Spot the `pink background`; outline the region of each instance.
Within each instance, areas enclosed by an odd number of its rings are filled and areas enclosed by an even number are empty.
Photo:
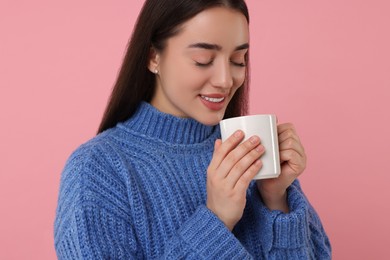
[[[282,122],[294,122],[309,155],[308,168],[301,178],[305,191],[319,213],[332,242],[334,259],[388,259],[390,225],[389,220],[390,204],[386,199],[390,198],[388,161],[390,139],[389,135],[390,39],[390,5],[387,0],[269,1],[249,0],[251,23],[252,82],[251,113],[276,113]],[[55,259],[53,240],[53,226],[60,175],[66,159],[77,146],[94,135],[113,84],[135,19],[143,1],[99,1],[0,0],[0,259]]]

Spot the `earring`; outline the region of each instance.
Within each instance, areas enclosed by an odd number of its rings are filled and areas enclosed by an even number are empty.
[[[155,74],[158,74],[159,71],[156,69],[154,71]]]

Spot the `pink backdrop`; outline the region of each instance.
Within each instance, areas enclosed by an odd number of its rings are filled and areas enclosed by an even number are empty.
[[[318,211],[332,242],[335,259],[388,259],[390,226],[389,221],[390,205],[389,174],[387,164],[390,140],[389,134],[390,40],[390,5],[387,0],[269,1],[249,0],[251,23],[252,84],[251,113],[276,113],[281,121],[294,122],[306,147],[309,158],[308,168],[301,178],[306,193]],[[0,251],[0,259],[55,259],[52,235],[60,173],[69,154],[80,144],[94,135],[119,67],[134,21],[143,1],[118,0],[113,2],[98,0],[72,1],[41,1],[1,0],[0,5]]]

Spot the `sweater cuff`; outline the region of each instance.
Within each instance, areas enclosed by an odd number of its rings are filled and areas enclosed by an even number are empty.
[[[248,253],[241,244],[227,228],[219,218],[205,206],[200,206],[196,211],[191,219],[184,224],[179,231],[181,236],[187,245],[195,251],[198,255],[202,256],[206,259],[249,259],[250,257]]]
[[[275,235],[274,240],[274,248],[296,248],[303,247],[306,243],[307,238],[308,222],[308,216],[307,211],[308,207],[307,203],[302,195],[295,190],[294,187],[291,187],[288,192],[288,203],[291,211],[287,214],[281,214],[275,219],[274,226],[274,231]],[[291,206],[294,205],[295,207]]]
[[[260,223],[259,232],[261,232],[261,242],[267,252],[274,248],[292,249],[302,247],[306,244],[308,228],[308,210],[309,204],[297,185],[293,183],[287,190],[287,199],[290,212],[285,214],[281,211],[275,210],[269,210],[261,201],[260,197],[257,197],[258,201],[256,204],[261,218]]]

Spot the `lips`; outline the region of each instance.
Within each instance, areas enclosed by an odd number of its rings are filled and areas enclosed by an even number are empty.
[[[223,109],[225,106],[226,96],[221,94],[209,94],[205,95],[201,94],[202,95],[199,95],[202,102],[207,108],[211,110],[216,111]]]
[[[225,98],[226,97],[222,97],[216,98],[218,97],[212,97],[201,95],[201,98],[205,100],[210,102],[217,103],[222,102]]]

